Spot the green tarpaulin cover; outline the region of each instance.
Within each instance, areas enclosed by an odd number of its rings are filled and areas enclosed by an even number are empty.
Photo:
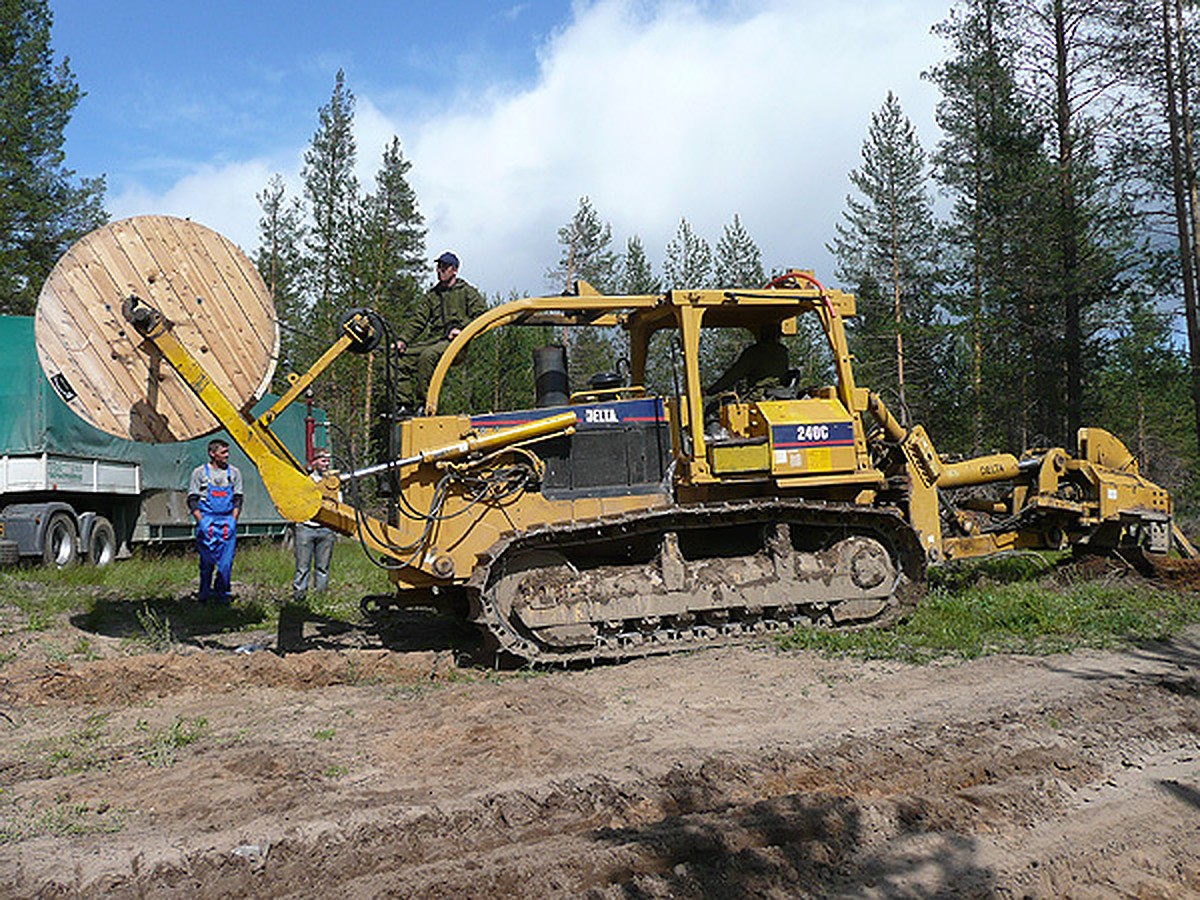
[[[35,345],[33,317],[0,315],[0,454],[15,455],[48,453],[82,458],[139,463],[144,490],[186,490],[191,469],[207,460],[207,442],[214,436],[229,437],[224,430],[203,438],[171,444],[147,444],[114,437],[83,421],[61,400],[40,368]],[[245,487],[244,517],[259,520],[279,518],[256,471],[243,453],[233,444],[230,460],[243,471]],[[272,429],[299,460],[304,460],[304,406],[292,405],[272,423]],[[254,416],[263,413],[277,398],[268,394],[253,410]]]

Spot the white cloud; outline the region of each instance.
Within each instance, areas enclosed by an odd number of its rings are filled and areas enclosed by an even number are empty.
[[[735,211],[763,250],[766,265],[814,265],[832,280],[831,263],[823,247],[839,217],[869,119],[890,89],[896,92],[929,149],[933,144],[933,89],[919,80],[920,71],[936,62],[940,49],[927,31],[945,10],[932,2],[848,2],[833,4],[785,0],[757,5],[750,15],[708,15],[693,3],[663,4],[647,15],[640,3],[608,0],[577,9],[576,18],[543,49],[539,83],[524,93],[489,100],[480,108],[416,123],[397,122],[396,132],[411,135],[406,149],[414,164],[411,177],[429,224],[430,250],[453,246],[464,259],[464,274],[491,292],[544,290],[543,271],[557,261],[556,230],[574,214],[580,196],[588,195],[601,217],[612,223],[618,250],[636,232],[656,263],[683,216],[714,245]]]
[[[135,184],[107,198],[107,208],[114,219],[145,214],[173,215],[193,220],[226,236],[249,254],[257,246],[257,224],[260,212],[256,196],[266,185],[274,169],[267,160],[251,160],[222,166],[205,165],[178,181],[162,195],[156,195]]]
[[[918,77],[944,52],[928,28],[946,14],[950,0],[766,0],[715,11],[711,3],[603,0],[575,5],[573,16],[539,51],[540,73],[532,87],[499,96],[488,84],[431,114],[384,108],[382,99],[358,94],[355,123],[361,186],[370,191],[384,144],[397,133],[413,166],[409,175],[426,218],[430,256],[451,247],[463,258],[463,275],[489,293],[543,292],[545,270],[558,259],[557,229],[572,217],[583,194],[613,227],[616,250],[637,233],[657,266],[682,216],[714,246],[735,212],[762,249],[766,266],[805,265],[832,281],[832,262],[824,249],[838,220],[871,114],[893,89],[929,151],[936,139],[931,117],[937,92]],[[198,169],[158,197],[134,187],[110,197],[109,208],[118,216],[149,212],[183,214],[216,229],[251,251],[259,212],[255,198],[273,172],[282,172],[296,193],[303,145],[273,160],[257,159]]]

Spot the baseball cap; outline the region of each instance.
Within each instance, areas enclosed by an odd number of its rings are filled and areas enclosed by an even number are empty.
[[[444,264],[455,268],[459,268],[459,258],[453,253],[448,251],[441,254],[435,261],[437,264]]]

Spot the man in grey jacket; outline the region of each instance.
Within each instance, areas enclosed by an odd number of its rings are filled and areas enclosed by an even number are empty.
[[[327,589],[331,558],[336,537],[332,530],[316,521],[311,520],[296,524],[294,545],[295,557],[295,572],[292,587],[292,598],[295,603],[304,603],[311,578],[315,592],[322,593]],[[310,470],[311,478],[319,484],[323,482],[329,471],[331,460],[329,450],[321,448],[315,451]]]

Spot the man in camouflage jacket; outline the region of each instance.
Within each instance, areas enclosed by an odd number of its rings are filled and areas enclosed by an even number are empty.
[[[396,348],[400,354],[400,372],[397,388],[397,404],[415,412],[423,409],[433,372],[442,354],[466,324],[487,310],[487,304],[480,292],[472,285],[458,277],[459,259],[454,253],[446,252],[436,259],[438,281],[417,302],[412,313],[397,330]]]

